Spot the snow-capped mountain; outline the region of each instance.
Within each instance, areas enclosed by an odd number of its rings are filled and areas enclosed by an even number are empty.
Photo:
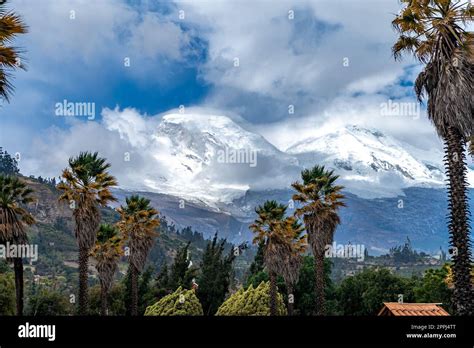
[[[432,149],[429,154],[373,129],[367,129],[353,125],[340,128],[326,134],[306,139],[296,139],[295,143],[287,149],[278,149],[263,137],[225,116],[180,113],[164,115],[155,128],[145,130],[148,143],[144,146],[153,150],[158,170],[144,179],[142,189],[172,195],[196,202],[202,202],[218,210],[224,205],[243,195],[249,190],[257,191],[286,188],[294,181],[298,179],[301,169],[316,164],[323,164],[337,172],[348,191],[365,198],[394,196],[401,193],[401,189],[414,186],[431,187],[440,187],[444,180],[441,149]]]
[[[433,187],[438,187],[443,184],[444,179],[441,149],[432,149],[429,155],[421,159],[422,150],[414,148],[376,130],[351,125],[320,136],[302,140],[288,148],[286,152],[297,157],[301,165],[310,166],[319,163],[335,169],[349,190],[361,196],[392,196],[402,188],[414,186]]]
[[[149,197],[165,216],[179,227],[192,226],[211,237],[216,231],[233,243],[252,239],[247,225],[255,218],[254,208],[269,198],[287,204],[293,195],[289,184],[299,179],[301,169],[322,163],[337,172],[346,188],[347,207],[341,211],[342,223],[336,235],[338,242],[365,243],[372,254],[402,243],[407,235],[423,250],[435,250],[448,240],[445,222],[446,192],[439,189],[443,184],[442,150],[416,148],[379,131],[350,125],[308,139],[296,139],[290,148],[279,149],[257,133],[226,116],[194,114],[168,114],[150,126],[137,127],[134,148],[154,155],[143,178],[143,170],[138,175],[142,187],[131,189]],[[405,209],[398,209],[399,195],[403,197]],[[129,192],[116,193],[121,201]]]
[[[217,202],[229,202],[242,195],[249,189],[265,189],[275,185],[285,185],[289,175],[294,177],[299,171],[298,161],[295,157],[280,151],[260,135],[249,131],[225,116],[190,114],[171,114],[163,116],[156,128],[147,131],[147,137],[150,143],[145,147],[157,150],[154,156],[158,168],[163,169],[146,177],[142,189],[168,194],[196,202],[201,201],[217,209]]]

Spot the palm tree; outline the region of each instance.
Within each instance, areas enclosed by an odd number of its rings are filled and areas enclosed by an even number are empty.
[[[0,244],[12,243],[16,245],[28,244],[28,239],[25,227],[34,224],[35,220],[31,214],[25,209],[25,205],[35,201],[31,195],[33,191],[23,182],[16,176],[7,176],[0,173]],[[23,287],[23,259],[21,255],[17,255],[17,257],[13,258],[15,277],[16,299],[16,305],[17,315],[21,316],[23,313],[23,298],[24,294]]]
[[[285,282],[287,288],[288,302],[288,315],[292,316],[294,311],[294,299],[290,300],[290,296],[293,295],[294,286],[298,282],[300,269],[302,264],[303,257],[302,256],[306,250],[307,244],[307,235],[303,233],[305,230],[303,225],[299,222],[297,218],[290,216],[285,219],[282,225],[282,227],[285,231],[284,235],[288,238],[288,242],[291,247],[291,252],[285,255],[282,276]]]
[[[285,256],[291,252],[291,247],[288,242],[289,238],[285,235],[285,231],[282,226],[287,207],[272,200],[271,200],[256,208],[257,218],[250,228],[255,234],[253,241],[254,244],[264,243],[264,264],[268,271],[270,280],[270,315],[277,315],[277,276],[284,273]]]
[[[474,34],[464,29],[472,22],[474,15],[474,7],[467,2],[447,0],[404,0],[405,6],[393,21],[394,28],[401,34],[393,49],[395,59],[400,58],[403,52],[407,51],[426,66],[418,76],[415,83],[415,91],[420,103],[425,95],[428,99],[427,108],[428,117],[434,125],[439,136],[443,139],[445,146],[445,163],[446,173],[449,180],[448,190],[449,204],[449,223],[450,241],[453,248],[453,271],[455,288],[453,295],[453,301],[457,315],[474,315],[474,296],[470,281],[470,271],[471,255],[469,233],[469,210],[468,206],[465,151],[467,139],[474,133],[474,95],[472,89],[474,85]]]
[[[96,268],[98,272],[101,286],[101,315],[107,315],[107,296],[113,282],[114,276],[118,268],[118,262],[123,254],[122,245],[122,240],[118,230],[115,227],[108,224],[101,224],[98,231],[96,244],[91,253],[91,254],[96,260]]]
[[[14,88],[10,81],[10,71],[19,68],[24,69],[24,65],[21,62],[20,55],[21,53],[18,48],[10,46],[11,41],[19,34],[23,34],[27,32],[27,28],[23,22],[20,16],[7,10],[5,6],[7,1],[2,1],[0,4],[0,97],[8,102]]]
[[[56,186],[62,193],[58,200],[62,201],[66,201],[73,210],[73,215],[75,222],[75,236],[78,243],[79,251],[79,315],[86,315],[88,311],[88,268],[90,251],[94,247],[101,218],[99,206],[105,206],[109,203],[116,200],[111,193],[110,188],[117,185],[117,180],[106,171],[110,166],[105,159],[98,157],[98,153],[81,152],[78,157],[69,158],[69,167],[63,170],[62,177],[62,181]]]
[[[122,206],[117,210],[120,214],[120,220],[118,224],[119,229],[123,234],[124,239],[128,242],[129,252],[129,272],[131,279],[131,315],[135,316],[138,315],[138,277],[145,265],[148,254],[154,243],[154,238],[158,235],[155,230],[161,222],[156,218],[159,212],[149,205],[151,200],[135,195],[126,198],[126,207]]]
[[[301,172],[302,183],[298,182],[293,183],[292,187],[298,192],[293,195],[293,200],[303,205],[295,210],[295,215],[303,218],[308,235],[308,241],[311,246],[314,258],[315,278],[315,315],[325,315],[325,308],[324,259],[326,246],[332,244],[335,231],[340,222],[338,211],[339,207],[346,206],[342,200],[345,198],[341,191],[344,187],[334,184],[339,176],[334,174],[334,170],[328,170],[323,166],[317,165],[310,169],[306,169]]]

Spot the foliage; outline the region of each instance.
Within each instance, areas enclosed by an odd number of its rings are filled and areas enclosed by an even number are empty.
[[[154,242],[155,237],[158,235],[156,230],[159,225],[160,221],[156,216],[160,213],[150,205],[150,200],[137,195],[133,195],[126,198],[126,205],[119,208],[120,220],[117,225],[127,242],[130,249],[129,262],[136,268],[138,272],[142,271],[145,265],[147,256]]]
[[[122,316],[126,315],[125,297],[126,291],[124,283],[121,282],[113,284],[109,291],[107,296],[108,312],[108,316]],[[101,290],[100,286],[96,285],[91,287],[89,291],[90,311],[91,315],[101,315]]]
[[[203,310],[201,305],[193,290],[187,290],[180,287],[173,293],[166,296],[153,305],[148,307],[145,312],[145,316],[203,316]]]
[[[13,175],[17,175],[19,172],[18,163],[16,159],[12,157],[11,156],[5,149],[5,152],[1,146],[0,148],[0,174]]]
[[[310,256],[304,256],[302,266],[300,270],[299,279],[295,287],[294,293],[295,297],[295,310],[297,314],[305,316],[313,315],[315,305],[314,290],[315,285],[314,270],[314,257]],[[331,262],[326,258],[324,265],[324,279],[327,313],[333,315],[338,314],[339,310],[336,295],[336,288],[331,279]]]
[[[192,280],[196,277],[197,273],[197,269],[193,266],[190,267],[189,253],[190,241],[184,246],[177,250],[174,262],[171,267],[171,272],[169,276],[169,288],[174,289],[181,287],[188,289],[191,289],[192,285]]]
[[[73,311],[73,307],[69,301],[69,298],[65,295],[55,290],[48,288],[44,287],[39,289],[36,293],[30,296],[27,309],[27,314],[33,316],[51,316],[70,315]]]
[[[414,299],[409,287],[406,279],[392,275],[388,269],[365,269],[364,271],[344,280],[338,289],[338,296],[340,307],[341,315],[377,315],[383,305],[383,302],[397,302],[399,299],[399,295],[403,295],[404,302],[413,302]]]
[[[0,316],[11,315],[15,315],[15,285],[13,277],[13,274],[9,272],[10,273],[0,273]]]
[[[101,224],[97,233],[97,239],[96,244],[91,252],[92,256],[97,260],[96,268],[99,274],[101,285],[106,293],[112,284],[114,276],[117,270],[120,258],[123,254],[122,245],[122,239],[117,229],[111,225],[105,224]]]
[[[155,294],[155,290],[152,286],[153,274],[153,267],[149,266],[138,276],[137,288],[138,294],[138,300],[137,309],[138,313],[144,313],[147,306],[156,298]],[[130,304],[132,299],[131,296],[131,278],[130,269],[128,269],[127,273],[122,280],[123,288],[125,292],[123,295],[124,302],[127,304]],[[130,306],[127,306],[126,315],[131,315],[131,310]]]
[[[18,68],[25,69],[25,65],[22,63],[21,50],[16,47],[10,45],[11,43],[18,34],[25,34],[27,31],[27,27],[20,16],[10,11],[5,8],[6,1],[2,1],[0,4],[0,80],[0,97],[8,102],[14,88],[10,81],[11,74],[10,72]]]
[[[413,290],[415,298],[415,302],[424,303],[442,303],[446,310],[452,313],[453,311],[451,298],[452,296],[452,290],[448,286],[448,281],[449,267],[447,263],[440,269],[431,269],[427,270],[422,278],[418,282]]]
[[[228,291],[232,275],[232,266],[235,259],[235,255],[232,249],[227,255],[224,256],[225,240],[218,241],[216,233],[212,241],[207,244],[200,267],[200,275],[197,282],[199,286],[197,291],[197,295],[203,307],[204,312],[207,316],[214,314],[223,302]]]
[[[474,17],[474,8],[471,1],[437,0],[403,0],[404,7],[392,22],[394,27],[399,33],[399,39],[392,48],[395,59],[400,58],[403,52],[408,52],[425,65],[414,83],[415,92],[420,102],[427,97],[427,114],[438,134],[443,139],[445,152],[444,160],[448,185],[448,202],[449,209],[448,226],[450,237],[450,243],[456,252],[453,256],[453,278],[454,282],[453,301],[458,315],[474,315],[474,290],[471,285],[470,271],[472,259],[470,240],[470,217],[467,193],[468,189],[467,166],[465,155],[466,142],[474,133],[474,124],[472,116],[474,112],[474,100],[472,90],[474,83],[474,33],[470,31]]]
[[[270,316],[270,282],[262,282],[256,289],[251,284],[245,291],[242,287],[235,293],[230,296],[219,308],[216,315],[221,316]],[[277,315],[286,315],[286,310],[282,295],[278,293],[276,303]]]

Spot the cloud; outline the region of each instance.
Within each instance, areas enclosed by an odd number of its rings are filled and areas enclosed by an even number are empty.
[[[288,178],[299,174],[299,169],[289,156],[278,151],[260,136],[247,131],[225,116],[213,116],[201,109],[190,108],[185,115],[169,113],[164,122],[161,115],[149,116],[140,114],[137,110],[129,108],[122,109],[102,109],[102,119],[98,121],[81,122],[73,120],[71,125],[66,131],[56,127],[51,128],[34,138],[32,149],[22,157],[21,170],[25,175],[39,173],[43,176],[57,177],[67,164],[68,158],[82,151],[98,152],[112,164],[111,173],[117,177],[121,187],[129,189],[155,191],[194,199],[198,198],[210,202],[234,198],[244,193],[248,189],[263,189],[279,187],[288,184]],[[221,159],[223,152],[241,151],[243,157],[235,163],[227,158]],[[267,179],[271,172],[272,180]]]
[[[366,93],[375,93],[388,84],[395,82],[404,72],[404,67],[412,63],[410,59],[403,63],[394,62],[391,56],[391,46],[397,37],[390,24],[399,7],[396,2],[380,1],[337,2],[331,1],[303,1],[254,2],[251,7],[247,2],[240,1],[206,2],[178,2],[178,6],[186,11],[188,20],[201,28],[201,35],[208,43],[208,60],[200,67],[201,77],[215,86],[207,100],[207,105],[231,108],[242,113],[247,120],[256,123],[265,123],[288,118],[288,105],[294,105],[297,117],[303,117],[322,110],[343,92],[360,90]],[[362,26],[360,18],[368,18]]]

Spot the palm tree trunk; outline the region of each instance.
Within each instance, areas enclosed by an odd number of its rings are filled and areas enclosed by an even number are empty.
[[[15,281],[16,295],[16,312],[17,316],[23,316],[24,296],[24,290],[23,267],[23,261],[21,257],[16,257],[13,262],[14,264]]]
[[[138,271],[136,267],[130,263],[131,288],[131,315],[133,316],[137,316],[138,314]]]
[[[269,276],[270,278],[270,315],[272,316],[276,316],[277,314],[277,308],[276,304],[277,294],[277,278],[275,273],[271,271]]]
[[[105,288],[105,287],[102,286],[101,289],[101,315],[103,316],[107,316],[107,292]]]
[[[319,316],[325,315],[325,295],[324,291],[325,287],[324,276],[324,251],[315,253],[314,257],[315,291],[315,315],[321,315]]]
[[[294,308],[294,300],[293,288],[292,284],[287,284],[287,286],[288,292],[287,290],[288,298],[288,314],[289,316],[293,316]],[[293,296],[293,298],[290,299],[290,296]]]
[[[464,154],[465,146],[465,140],[459,132],[455,128],[449,127],[445,141],[445,163],[446,171],[449,181],[448,191],[449,203],[449,225],[450,241],[452,246],[453,270],[454,285],[453,300],[456,314],[461,315],[474,315],[474,298],[473,289],[471,283],[471,255],[469,235],[469,213],[467,191],[468,185],[466,175],[467,168]]]
[[[88,271],[89,251],[87,248],[81,247],[79,249],[79,308],[78,315],[88,315]]]

